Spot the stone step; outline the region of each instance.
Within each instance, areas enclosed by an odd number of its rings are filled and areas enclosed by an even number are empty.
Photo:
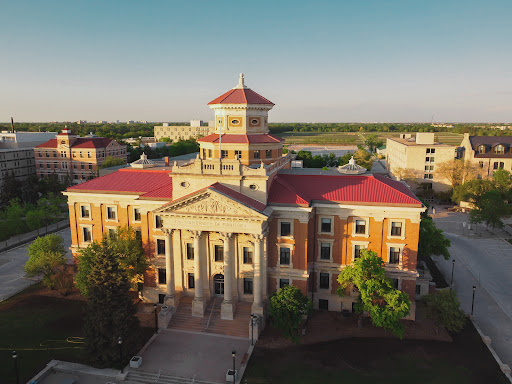
[[[195,378],[185,378],[147,372],[141,371],[129,371],[126,378],[128,382],[144,384],[192,384],[190,383],[199,384],[219,384],[213,382],[194,379]]]

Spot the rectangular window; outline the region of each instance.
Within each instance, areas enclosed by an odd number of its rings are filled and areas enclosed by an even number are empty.
[[[266,150],[266,158],[268,159],[272,158],[272,151],[270,150]]]
[[[389,262],[389,264],[397,264],[399,263],[400,253],[400,249],[397,247],[390,247]]]
[[[504,162],[500,162],[499,164],[499,168],[502,169],[504,168]]]
[[[221,150],[221,158],[227,158],[228,156],[228,151],[226,150]]]
[[[223,245],[214,245],[215,261],[218,262],[222,262],[224,259],[224,250]]]
[[[116,208],[114,207],[107,207],[107,218],[110,220],[116,220]]]
[[[422,294],[421,293],[421,285],[416,285],[416,288],[415,293],[418,295]]]
[[[290,263],[290,249],[288,248],[280,248],[280,264],[283,265],[289,265]]]
[[[253,158],[254,156],[254,159],[260,159],[260,151],[258,150],[256,150],[252,153],[254,154]]]
[[[140,208],[134,208],[133,213],[134,211],[134,221],[141,221],[141,217]]]
[[[484,167],[484,162],[482,161],[479,162],[479,167],[482,168]]]
[[[155,217],[155,227],[158,228],[162,228],[163,226],[163,221],[161,216],[157,215]]]
[[[253,251],[252,249],[248,247],[244,247],[243,250],[243,263],[246,264],[252,264],[253,262]]]
[[[208,151],[208,158],[212,158],[212,151],[210,148]]]
[[[187,260],[193,260],[194,258],[194,248],[192,243],[186,243],[186,250]]]
[[[319,299],[319,310],[328,310],[328,300],[324,299]]]
[[[157,254],[160,255],[165,255],[165,240],[161,239],[157,239]]]
[[[402,223],[400,222],[392,222],[391,225],[391,236],[401,236],[402,230]]]
[[[356,224],[355,233],[358,234],[365,234],[366,232],[366,221],[364,220],[356,220]]]
[[[242,151],[240,150],[235,150],[235,159],[241,159],[242,155]]]
[[[321,243],[320,248],[320,258],[323,260],[330,260],[331,256],[331,244],[329,243]]]
[[[166,284],[166,269],[164,268],[158,268],[158,284]]]
[[[281,289],[286,286],[290,285],[289,283],[289,279],[280,279],[279,282],[279,288]]]
[[[496,170],[498,169],[498,162],[494,162],[493,169]]]
[[[159,294],[158,297],[158,303],[160,304],[164,304],[165,300],[165,296],[167,295],[164,294]]]
[[[91,229],[87,227],[83,227],[83,241],[86,242],[91,242],[92,240],[92,238]]]
[[[321,232],[328,233],[332,232],[331,231],[331,219],[329,218],[322,218],[321,221]]]
[[[90,218],[90,216],[89,207],[84,205],[83,205],[79,208],[81,208],[81,218]]]
[[[329,289],[329,273],[320,273],[319,286],[320,289]]]
[[[245,278],[243,279],[244,289],[244,294],[253,294],[253,279],[251,278]]]
[[[109,238],[114,239],[116,238],[116,229],[112,228],[109,228],[108,230],[108,234]]]
[[[188,273],[188,288],[191,289],[195,288],[195,281],[194,274],[192,273]]]
[[[291,222],[282,222],[280,223],[280,227],[281,233],[280,231],[280,236],[290,236],[291,234]]]
[[[354,259],[356,259],[360,257],[361,255],[361,250],[366,248],[363,247],[365,246],[359,245],[355,245],[354,248]]]
[[[140,229],[136,229],[135,232],[135,237],[141,244],[142,242],[142,233]]]
[[[392,286],[396,289],[398,289],[399,285],[399,280],[397,279],[391,279],[392,281]]]
[[[88,166],[89,170],[92,170],[92,164],[89,164]]]
[[[430,162],[430,157],[426,157],[425,160],[425,162]]]

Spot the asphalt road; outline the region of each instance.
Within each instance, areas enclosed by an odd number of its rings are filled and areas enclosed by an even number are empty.
[[[26,244],[5,252],[0,253],[0,302],[17,293],[40,280],[38,278],[29,279],[25,277],[24,269],[24,265],[28,259],[28,247],[30,243]],[[64,239],[64,244],[67,251],[66,257],[70,260],[72,257],[71,251],[68,249],[71,245],[71,238],[70,229],[68,228],[58,232]]]

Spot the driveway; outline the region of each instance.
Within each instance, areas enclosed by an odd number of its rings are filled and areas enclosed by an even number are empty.
[[[38,281],[39,281],[39,278],[29,279],[25,277],[24,266],[28,258],[28,247],[30,243],[26,244],[5,252],[0,253],[0,302],[17,293]],[[67,251],[66,255],[67,261],[72,260],[72,254],[69,248],[71,245],[71,237],[70,228],[69,228],[56,232],[64,238],[64,246]]]

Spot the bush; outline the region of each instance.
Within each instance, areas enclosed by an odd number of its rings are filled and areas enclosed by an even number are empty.
[[[463,329],[467,319],[465,313],[460,308],[460,303],[456,296],[455,291],[443,290],[438,293],[429,294],[423,297],[423,300],[426,305],[426,316],[445,328],[451,332],[459,332]]]

